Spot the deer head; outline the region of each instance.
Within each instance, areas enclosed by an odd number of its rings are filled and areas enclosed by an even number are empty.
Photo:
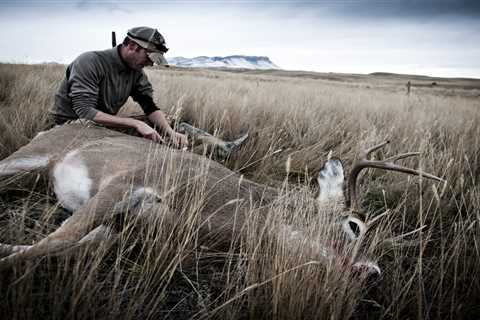
[[[425,172],[398,165],[396,161],[410,157],[419,155],[418,152],[403,153],[398,155],[392,156],[384,160],[369,160],[370,155],[375,151],[387,145],[389,140],[368,149],[362,153],[360,157],[352,166],[348,181],[347,192],[350,198],[346,198],[344,194],[344,169],[340,160],[335,158],[329,159],[321,170],[317,179],[320,190],[317,200],[320,208],[326,208],[331,211],[338,213],[337,229],[339,225],[341,230],[339,234],[340,238],[335,241],[336,243],[334,253],[329,253],[332,258],[342,257],[348,259],[353,268],[361,272],[366,272],[367,274],[380,275],[381,271],[380,268],[375,261],[361,256],[360,249],[364,238],[369,229],[381,216],[376,217],[367,222],[365,213],[361,210],[357,193],[357,182],[360,172],[364,169],[370,168],[401,172],[413,175],[421,176],[441,182],[446,182],[445,180]],[[343,204],[348,204],[342,209],[337,208]]]

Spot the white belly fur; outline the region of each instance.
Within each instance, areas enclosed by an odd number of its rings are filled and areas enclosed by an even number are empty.
[[[92,186],[92,181],[89,177],[88,170],[84,162],[78,154],[79,153],[75,150],[68,153],[63,160],[56,164],[53,170],[54,186],[54,190],[57,197],[62,206],[68,210],[74,211],[90,199]]]

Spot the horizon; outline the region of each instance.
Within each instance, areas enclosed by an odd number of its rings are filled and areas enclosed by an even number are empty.
[[[283,70],[364,74],[377,72],[455,78],[480,78],[480,43],[475,41],[480,33],[480,5],[474,1],[432,0],[407,1],[393,0],[335,1],[214,1],[132,1],[64,0],[36,1],[26,0],[8,1],[0,3],[0,37],[6,45],[0,53],[0,63],[54,63],[68,64],[77,56],[86,51],[108,49],[111,45],[111,31],[116,31],[117,43],[121,42],[128,29],[135,26],[146,25],[157,28],[165,38],[169,49],[167,60],[176,57],[218,56],[222,57],[236,55],[267,57]]]

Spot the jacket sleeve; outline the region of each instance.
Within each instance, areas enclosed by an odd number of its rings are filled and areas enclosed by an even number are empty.
[[[136,82],[131,95],[134,101],[136,101],[140,105],[144,112],[147,116],[159,109],[153,100],[153,88],[146,75],[142,70],[139,77]]]
[[[96,108],[99,92],[99,86],[101,79],[99,70],[99,66],[95,64],[95,56],[93,52],[88,52],[81,55],[72,63],[68,76],[69,96],[72,101],[72,108],[79,118],[82,118],[92,120],[98,111]]]

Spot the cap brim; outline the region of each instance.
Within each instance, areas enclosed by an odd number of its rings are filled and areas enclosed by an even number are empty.
[[[149,42],[141,40],[128,36],[129,39],[136,43],[143,48],[146,49],[153,51],[158,51],[158,50],[155,46],[155,45]]]
[[[129,38],[143,48],[149,50],[154,51],[147,54],[150,60],[154,63],[158,65],[168,65],[167,61],[164,57],[162,52],[158,51],[158,49],[152,43],[134,38],[133,38],[129,36]]]
[[[158,65],[168,65],[168,63],[163,54],[164,53],[158,52],[152,52],[147,54],[150,60],[154,63]]]

